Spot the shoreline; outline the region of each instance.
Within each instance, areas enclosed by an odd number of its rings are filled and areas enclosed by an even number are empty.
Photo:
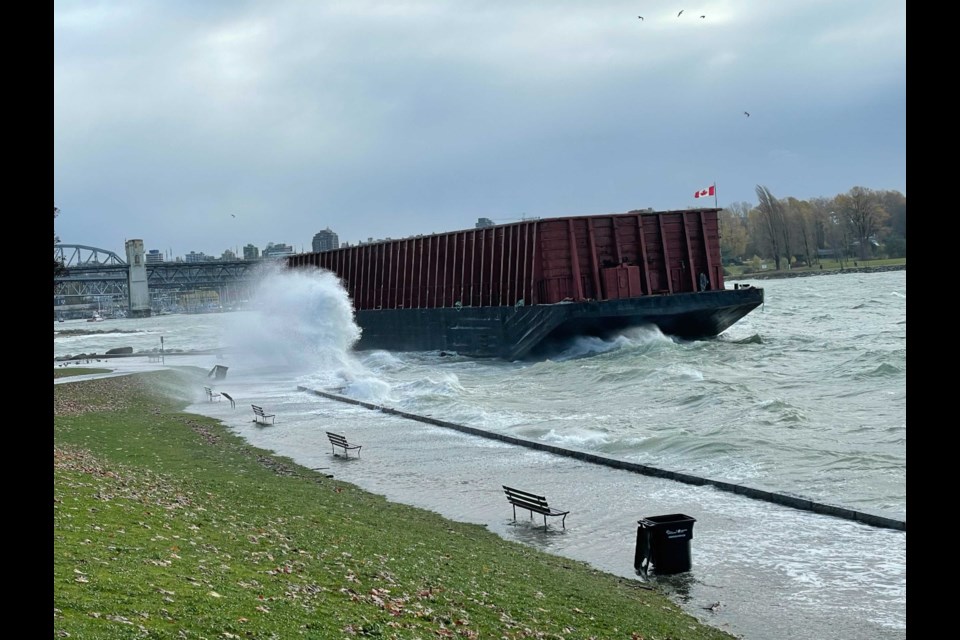
[[[871,273],[895,271],[906,271],[906,264],[902,265],[870,266],[837,269],[821,270],[790,270],[770,271],[734,276],[725,276],[724,281],[736,281],[756,279],[771,279],[845,274],[856,273]]]

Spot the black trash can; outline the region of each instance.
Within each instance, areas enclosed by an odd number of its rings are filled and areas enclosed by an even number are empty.
[[[691,567],[690,543],[695,519],[683,514],[669,514],[644,518],[638,521],[637,540],[634,565],[637,572],[646,574],[652,565],[654,574],[662,575],[680,573],[689,571]]]

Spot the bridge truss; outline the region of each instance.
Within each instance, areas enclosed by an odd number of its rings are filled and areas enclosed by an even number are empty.
[[[151,305],[157,313],[179,298],[213,295],[220,304],[240,304],[249,299],[252,288],[266,266],[274,264],[273,260],[259,261],[224,261],[188,263],[168,262],[146,264],[147,282],[151,297]],[[88,246],[57,244],[53,256],[65,265],[67,271],[54,279],[54,311],[101,309],[105,302],[112,307],[125,307],[128,299],[128,265],[116,253]]]

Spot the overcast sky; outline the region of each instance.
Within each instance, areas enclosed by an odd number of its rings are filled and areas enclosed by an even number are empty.
[[[596,0],[342,0],[156,0],[54,1],[54,205],[62,210],[54,225],[61,242],[123,252],[125,239],[142,239],[146,247],[179,257],[193,250],[219,257],[224,250],[281,242],[309,252],[313,234],[328,227],[348,242],[472,228],[480,216],[502,224],[526,218],[614,213],[649,207],[664,210],[714,204],[713,198],[695,200],[693,192],[716,183],[718,204],[756,203],[756,185],[766,186],[777,198],[831,197],[857,186],[906,193],[906,3],[901,0],[739,0],[687,2]]]

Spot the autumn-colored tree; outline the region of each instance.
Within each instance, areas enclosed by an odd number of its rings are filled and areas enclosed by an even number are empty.
[[[753,256],[774,260],[779,270],[781,259],[804,259],[811,265],[819,262],[821,249],[830,249],[842,267],[850,255],[865,259],[877,254],[895,258],[906,257],[906,197],[898,191],[873,191],[857,186],[848,193],[802,200],[791,198],[778,200],[762,185],[757,187],[758,207],[746,202],[732,203],[720,212],[721,252],[725,259]]]
[[[720,241],[721,255],[728,259],[742,261],[745,256],[749,237],[747,227],[748,213],[752,206],[746,202],[733,203],[719,212],[721,237]]]

